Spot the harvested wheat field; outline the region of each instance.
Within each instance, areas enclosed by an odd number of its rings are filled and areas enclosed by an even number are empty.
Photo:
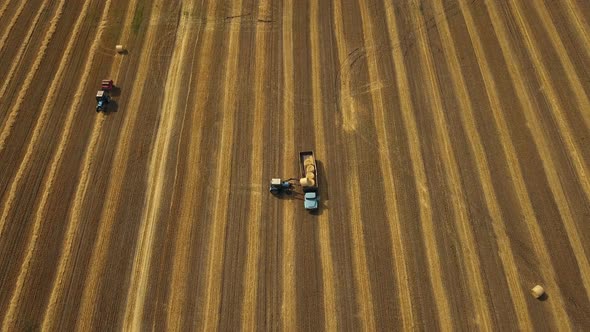
[[[174,330],[382,330],[590,330],[590,2],[581,0],[101,0],[0,0],[0,315],[2,331]],[[313,150],[318,161],[320,208],[309,214],[299,196],[274,196],[269,193],[270,178],[300,177],[299,151]],[[115,80],[107,111],[97,113],[95,96],[102,79]],[[530,292],[537,284],[547,292],[538,300]],[[124,45],[128,52],[116,53],[116,44]]]

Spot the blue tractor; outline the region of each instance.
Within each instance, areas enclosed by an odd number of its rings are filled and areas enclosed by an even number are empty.
[[[97,92],[96,99],[97,101],[96,112],[106,111],[107,106],[110,101],[110,97],[108,91],[106,90],[101,90]]]
[[[280,195],[284,193],[287,194],[291,194],[293,189],[293,185],[292,181],[297,179],[289,179],[284,181],[279,178],[273,178],[272,180],[271,178],[270,192],[274,195]]]

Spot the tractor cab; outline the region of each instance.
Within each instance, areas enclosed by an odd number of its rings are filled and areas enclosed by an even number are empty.
[[[306,192],[304,196],[304,206],[306,210],[315,210],[318,208],[318,204],[319,198],[316,192]]]

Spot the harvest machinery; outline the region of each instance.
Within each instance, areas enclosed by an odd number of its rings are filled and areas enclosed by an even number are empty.
[[[106,111],[107,106],[111,99],[109,93],[113,88],[114,87],[113,82],[113,80],[106,79],[101,81],[101,90],[98,91],[96,95],[97,106],[96,107],[96,112]]]
[[[273,178],[271,181],[270,192],[277,196],[283,193],[289,194],[296,192],[295,187],[298,186],[302,187],[305,210],[317,210],[319,205],[318,186],[318,173],[317,166],[313,151],[305,151],[299,153],[299,158],[302,177],[300,178],[292,178],[284,181],[279,178]]]
[[[98,112],[105,111],[108,103],[110,102],[110,97],[108,91],[100,90],[99,90],[96,95],[97,104],[96,108],[96,112]]]

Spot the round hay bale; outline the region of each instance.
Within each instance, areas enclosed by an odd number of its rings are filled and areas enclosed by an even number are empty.
[[[537,285],[531,289],[531,293],[534,297],[538,299],[545,294],[545,291],[543,287],[539,285]]]
[[[125,52],[125,47],[124,49],[123,45],[116,45],[116,50],[118,53],[122,53]]]
[[[312,165],[314,164],[314,160],[313,157],[309,156],[311,157],[307,157],[304,161],[304,166]]]
[[[300,184],[305,187],[310,185],[308,184],[309,182],[307,178],[301,178],[300,180]]]
[[[308,186],[313,187],[315,184],[315,180],[313,179],[309,179],[308,177],[307,181],[308,179]]]
[[[312,172],[307,172],[306,174],[306,178],[309,179],[313,179],[315,178],[315,174]]]
[[[315,171],[315,169],[314,165],[308,165],[305,167],[306,173],[313,172]]]

